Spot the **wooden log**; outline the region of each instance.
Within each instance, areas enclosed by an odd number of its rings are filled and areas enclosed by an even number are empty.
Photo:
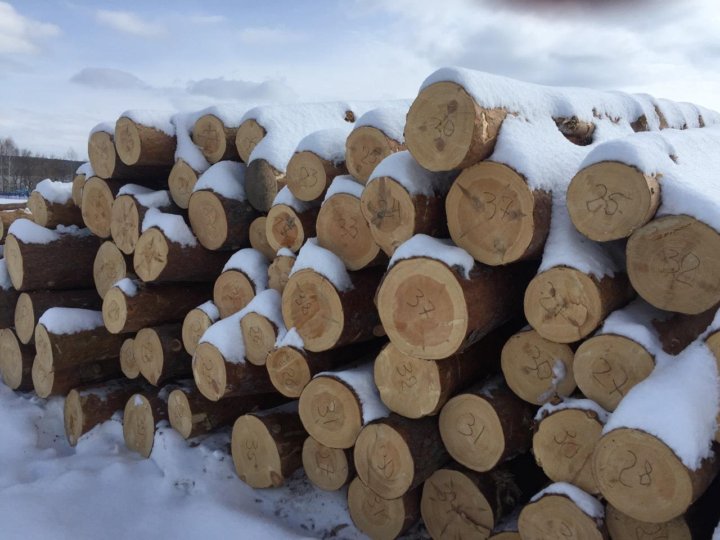
[[[19,291],[46,289],[88,288],[93,286],[92,264],[100,244],[100,239],[88,234],[86,230],[66,232],[51,231],[26,220],[19,221],[15,223],[23,226],[21,232],[15,234],[11,231],[6,239],[4,255],[10,277],[14,288]],[[36,243],[40,238],[43,243]],[[19,230],[13,227],[13,231]],[[66,263],[72,261],[72,265]]]
[[[95,175],[87,180],[83,187],[83,197],[81,207],[81,212],[84,224],[95,235],[101,238],[109,238],[111,235],[111,224],[112,208],[115,197],[124,183],[120,180],[116,179],[101,179]]]
[[[265,136],[267,132],[255,119],[248,119],[240,124],[236,133],[235,143],[238,154],[243,162],[248,163],[251,154],[255,147]]]
[[[449,232],[454,242],[468,251],[476,260],[489,265],[502,265],[521,260],[540,258],[549,231],[552,202],[550,192],[532,189],[521,174],[507,165],[485,161],[464,170],[452,185],[445,202]]]
[[[114,284],[123,279],[128,278],[132,279],[136,278],[132,264],[132,258],[122,253],[113,241],[105,241],[100,246],[93,262],[93,281],[97,292],[102,299],[107,292]]]
[[[399,537],[409,530],[420,518],[420,506],[421,486],[416,488],[395,499],[385,499],[380,497],[367,487],[361,479],[357,477],[350,484],[348,491],[348,507],[351,519],[357,528],[371,538],[378,540],[392,540]]]
[[[290,273],[295,262],[296,258],[295,254],[287,250],[281,250],[278,255],[273,258],[271,263],[268,267],[268,286],[282,294],[288,282]]]
[[[382,498],[391,499],[397,498],[419,486],[450,459],[441,439],[437,419],[430,417],[414,420],[392,414],[366,426],[359,434],[354,450],[354,462],[359,477],[370,489]]]
[[[176,231],[152,226],[143,232],[137,242],[133,258],[133,267],[138,277],[145,282],[161,283],[176,282],[211,282],[220,272],[227,259],[227,254],[209,251],[197,243],[194,237],[190,237],[194,243],[188,243],[185,235],[175,236]],[[165,215],[165,217],[177,218],[177,223],[184,225],[181,216]]]
[[[262,293],[262,299],[250,303],[244,311],[244,315],[240,319],[240,328],[245,350],[245,358],[254,365],[265,366],[268,355],[274,348],[279,334],[284,333],[285,329],[281,313],[281,295],[270,288]]]
[[[23,292],[18,297],[14,315],[14,326],[19,340],[24,344],[32,343],[36,326],[41,316],[49,309],[55,307],[80,308],[95,310],[101,309],[102,300],[94,289],[78,289],[76,290],[43,290]]]
[[[379,395],[373,384],[372,363],[365,363],[356,367],[340,371],[320,373],[307,384],[300,395],[299,406],[300,417],[308,433],[319,442],[331,448],[350,448],[355,444],[359,434],[364,427],[374,420],[387,416],[389,412],[382,403]]]
[[[470,263],[468,254],[459,248],[450,247],[439,241],[420,235],[406,243],[409,258],[399,260],[389,268],[378,289],[376,302],[383,327],[391,341],[404,353],[418,358],[431,359],[447,358],[467,348],[488,333],[519,314],[522,292],[534,270],[534,266],[520,265],[501,269]],[[442,261],[423,255],[411,256],[416,252],[421,253],[425,246],[432,250],[436,246],[441,257],[443,252],[455,254],[467,263],[464,268],[449,265]]]
[[[227,262],[215,282],[213,288],[213,301],[219,311],[221,318],[225,318],[245,308],[254,297],[267,288],[267,269],[268,261],[261,253],[251,248],[245,248],[234,254]]]
[[[652,326],[658,334],[662,347],[663,351],[672,355],[677,355],[697,339],[710,325],[713,321],[720,307],[720,305],[715,305],[709,309],[696,315],[690,315],[675,313],[670,316],[659,316],[652,320]]]
[[[82,202],[82,191],[87,178],[85,174],[76,174],[73,180],[72,191],[72,199],[75,205],[79,208],[81,208]]]
[[[361,200],[361,196],[364,192],[363,187],[348,176],[342,176],[335,179],[317,215],[316,230],[319,245],[335,253],[343,262],[349,270],[359,270],[369,266],[386,265],[387,259],[374,238],[370,227],[363,214]]]
[[[286,400],[274,393],[231,397],[216,402],[210,401],[206,398],[193,386],[186,388],[179,388],[174,390],[169,394],[168,405],[168,415],[171,426],[185,439],[192,438],[215,431],[220,428],[233,424],[240,415],[276,406]]]
[[[450,399],[441,411],[439,419],[439,430],[447,450],[456,461],[473,470],[480,472],[489,471],[502,462],[528,451],[532,444],[532,427],[534,408],[518,398],[497,378],[486,383],[477,385]]]
[[[276,198],[267,215],[266,224],[266,234],[269,245],[276,252],[282,248],[286,248],[297,253],[307,239],[316,236],[316,223],[320,209],[318,205],[311,203],[305,203],[294,198],[287,188],[283,188]]]
[[[542,405],[556,395],[563,397],[571,395],[576,387],[573,369],[574,350],[572,345],[555,343],[542,337],[534,330],[527,328],[512,336],[505,345],[501,354],[501,366],[506,383],[517,396],[531,404]]]
[[[255,488],[280,487],[293,472],[302,466],[302,446],[307,435],[301,423],[294,403],[260,412],[246,414],[239,417],[233,426],[231,447],[233,460],[237,472],[241,480]]]
[[[54,228],[60,225],[72,225],[83,226],[83,221],[80,208],[75,205],[71,197],[64,203],[55,202],[47,199],[38,191],[33,191],[30,195],[27,204],[32,216],[33,221],[41,226],[49,228]]]
[[[247,200],[258,212],[265,213],[269,211],[275,198],[279,192],[286,185],[286,177],[284,172],[277,169],[264,159],[255,159],[248,163],[246,174],[246,187]]]
[[[292,156],[287,165],[286,177],[287,181],[287,186],[297,199],[308,202],[321,199],[335,177],[348,173],[344,160],[339,162],[323,157],[312,151],[306,150],[297,152]]]
[[[106,328],[112,333],[125,333],[138,331],[144,327],[172,322],[179,322],[182,318],[182,314],[196,306],[210,295],[210,284],[195,284],[191,286],[179,284],[169,284],[151,287],[143,287],[134,282],[135,291],[128,287],[128,293],[118,286],[114,286],[106,293],[103,303],[103,318]]]
[[[11,280],[8,270],[7,261],[0,258],[0,328],[10,328],[14,326],[15,313],[17,301],[20,294],[13,286]]]
[[[183,321],[181,334],[184,348],[188,354],[193,355],[197,347],[197,345],[204,332],[215,322],[220,318],[218,309],[212,301],[208,301],[189,311]]]
[[[295,327],[303,340],[307,350],[318,352],[357,342],[366,341],[374,337],[373,331],[379,322],[377,312],[372,303],[373,294],[381,278],[382,270],[378,268],[367,268],[350,274],[352,289],[341,290],[322,274],[311,269],[302,269],[291,275],[283,293],[282,306],[283,318],[287,328]]]
[[[42,357],[35,356],[32,367],[32,379],[34,390],[38,397],[45,398],[56,395],[61,396],[67,395],[70,390],[79,386],[101,383],[122,377],[118,357],[96,361],[92,361],[72,366],[62,370],[56,369]]]
[[[110,228],[112,239],[121,251],[128,255],[133,253],[141,232],[144,217],[149,208],[156,208],[164,213],[178,214],[182,211],[171,201],[167,190],[153,191],[144,188],[127,185],[121,189],[118,195],[112,204]]]
[[[274,259],[276,251],[271,248],[267,238],[266,221],[267,220],[266,216],[259,216],[254,219],[250,225],[249,230],[249,238],[250,246],[262,253],[270,260]]]
[[[351,132],[346,141],[346,150],[345,159],[348,172],[362,183],[366,183],[376,166],[385,158],[391,154],[404,150],[405,146],[403,142],[393,139],[380,129],[373,126],[365,125],[357,127]]]
[[[161,398],[167,393],[166,389],[158,390],[154,389],[132,395],[127,401],[124,409],[123,422],[123,434],[125,443],[128,449],[138,453],[145,458],[150,457],[154,443],[154,437],[156,428],[159,423],[168,419],[167,399]]]
[[[143,124],[127,116],[122,116],[116,121],[115,132],[115,145],[118,155],[123,163],[129,166],[162,166],[169,167],[173,165],[176,146],[176,137],[156,127]]]
[[[118,411],[123,410],[129,397],[140,390],[140,384],[136,381],[119,379],[96,386],[90,386],[75,388],[70,391],[64,401],[64,423],[65,433],[70,446],[76,446],[80,438],[96,426],[110,419]]]
[[[33,346],[22,344],[17,338],[12,329],[4,328],[0,330],[0,374],[4,383],[12,390],[23,391],[33,390],[32,373],[32,366],[35,354],[35,350]]]
[[[567,197],[567,204],[570,216],[577,230],[590,239],[601,242],[615,240],[629,237],[635,230],[649,222],[653,217],[660,203],[661,195],[658,175],[644,173],[635,167],[615,161],[603,161],[584,168],[574,176],[568,188]]]
[[[630,238],[626,247],[628,275],[633,286],[641,297],[657,308],[688,314],[699,314],[720,302],[720,234],[707,225],[692,217],[683,215],[667,215],[652,221],[635,231]]]
[[[134,354],[134,338],[127,338],[122,344],[119,357],[121,370],[124,376],[128,379],[137,379],[140,374],[140,368]]]
[[[628,303],[635,296],[626,274],[617,273],[613,276],[606,275],[600,279],[573,268],[557,266],[544,271],[535,276],[526,288],[524,301],[525,315],[530,325],[544,338],[559,343],[570,343],[578,341],[593,332],[611,312]]]
[[[181,378],[190,376],[192,371],[191,357],[183,348],[181,337],[182,323],[170,323],[163,325],[141,329],[135,336],[133,345],[134,349],[133,355],[144,378],[152,385],[159,386],[171,379]]]
[[[608,416],[606,412],[589,400],[570,400],[556,404],[548,404],[541,408],[536,417],[536,424],[532,441],[533,452],[538,465],[553,482],[566,482],[574,485],[591,494],[600,493],[592,471],[592,454],[599,439]]]
[[[205,157],[211,164],[224,160],[240,161],[240,159],[235,142],[237,136],[238,126],[226,126],[222,119],[214,114],[208,113],[197,119],[192,128],[192,142],[199,147]]]
[[[88,142],[88,155],[94,174],[102,179],[120,178],[138,183],[156,185],[159,179],[166,179],[170,169],[168,163],[160,166],[140,166],[136,164],[132,166],[125,165],[119,156],[115,144],[114,130],[111,126],[107,126],[108,130],[98,130],[91,133]]]
[[[302,452],[302,462],[305,473],[312,484],[325,491],[335,491],[339,490],[351,481],[355,473],[351,449],[337,449],[326,446],[310,436],[304,441]]]
[[[200,175],[201,171],[196,171],[184,160],[178,159],[173,166],[168,177],[168,188],[174,203],[179,207],[184,209],[188,208],[191,195]]]
[[[0,211],[0,241],[4,244],[6,238],[10,227],[16,220],[25,218],[26,219],[32,219],[32,215],[28,209],[23,207],[23,208],[11,210],[6,210]]]

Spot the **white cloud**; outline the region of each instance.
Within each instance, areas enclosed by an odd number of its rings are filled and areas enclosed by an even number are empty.
[[[191,94],[202,95],[217,99],[228,100],[255,101],[267,101],[286,102],[295,100],[297,96],[293,90],[283,81],[271,80],[260,82],[227,79],[221,78],[209,78],[196,81],[190,81],[187,86],[187,91]]]
[[[167,30],[163,25],[149,22],[134,13],[127,11],[98,10],[96,14],[96,18],[99,22],[119,31],[128,33],[144,37],[155,37],[166,34]]]
[[[40,49],[38,42],[44,39],[57,36],[61,33],[59,27],[53,24],[37,21],[26,17],[17,12],[13,6],[6,2],[0,2],[0,54],[18,54],[37,53]]]
[[[188,18],[189,21],[194,24],[217,24],[222,23],[227,21],[226,17],[222,15],[190,15]]]
[[[94,88],[118,90],[119,89],[146,89],[150,87],[143,81],[134,75],[128,72],[120,70],[108,68],[84,68],[70,78],[70,81],[79,84]]]
[[[299,32],[290,31],[286,29],[275,27],[247,27],[238,31],[237,36],[240,42],[249,45],[259,45],[278,44],[293,43],[301,41],[305,39],[305,35]]]

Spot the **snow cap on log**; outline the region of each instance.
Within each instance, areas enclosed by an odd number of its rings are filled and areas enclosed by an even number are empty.
[[[411,100],[399,100],[370,110],[358,118],[355,124],[354,128],[365,127],[372,127],[382,131],[385,135],[394,140],[400,142],[404,142],[404,129],[407,113],[411,103]]]
[[[540,421],[547,416],[554,413],[562,410],[577,409],[588,411],[595,413],[603,424],[607,422],[610,413],[601,407],[595,402],[589,399],[564,398],[558,403],[549,402],[540,407],[535,416],[535,421]]]
[[[221,161],[209,167],[199,178],[193,189],[193,193],[200,190],[208,190],[221,195],[226,198],[241,201],[246,200],[245,189],[244,190],[246,166],[241,163],[230,161]]]
[[[86,228],[80,228],[74,225],[70,226],[59,225],[56,229],[49,229],[36,224],[30,220],[22,218],[13,222],[7,233],[12,235],[25,244],[48,244],[59,239],[64,234],[69,234],[77,236],[90,236],[92,233]]]
[[[92,330],[104,326],[102,312],[100,311],[78,308],[53,307],[47,310],[39,319],[38,324],[44,326],[51,334],[72,334],[84,331]]]
[[[531,498],[530,502],[535,502],[547,495],[560,495],[568,498],[579,508],[590,517],[597,520],[603,520],[605,515],[605,511],[601,502],[597,499],[574,485],[564,482],[558,482],[552,484],[539,492]]]
[[[667,319],[668,313],[655,308],[641,299],[637,299],[624,307],[615,311],[608,316],[603,325],[596,335],[611,334],[625,337],[638,343],[653,355],[657,355],[661,347],[658,333],[651,321]]]
[[[353,368],[336,371],[330,371],[318,373],[314,378],[321,377],[330,377],[338,379],[348,385],[353,390],[361,405],[363,426],[377,419],[386,417],[390,414],[390,410],[384,404],[381,399],[379,391],[374,381],[373,364],[374,363],[370,362],[363,365]]]
[[[193,127],[198,118],[203,115],[203,111],[198,111],[189,113],[178,113],[172,117],[172,122],[175,127],[177,142],[175,152],[175,161],[182,160],[196,172],[201,173],[209,168],[210,164],[207,160],[198,146],[193,143],[191,136]]]
[[[181,215],[170,214],[164,213],[154,208],[152,208],[147,211],[143,220],[142,229],[142,233],[154,227],[162,231],[165,236],[170,240],[186,247],[193,247],[197,245],[197,240]]]
[[[289,276],[291,276],[301,270],[308,269],[318,273],[327,279],[341,292],[349,290],[353,288],[352,282],[345,266],[341,259],[330,251],[319,246],[316,238],[309,238],[298,254]]]
[[[65,204],[72,199],[72,183],[57,181],[48,178],[39,182],[36,186],[34,190],[40,194],[46,201],[59,204]]]
[[[267,269],[269,262],[265,256],[259,251],[253,248],[244,248],[232,255],[223,268],[222,272],[233,270],[239,271],[246,275],[253,283],[256,292],[262,291],[268,288],[268,278]]]
[[[345,142],[347,137],[353,128],[353,124],[347,122],[337,127],[317,130],[304,137],[299,141],[295,150],[296,153],[307,151],[311,152],[323,159],[331,162],[336,165],[345,161]]]
[[[216,321],[220,318],[219,310],[213,301],[209,300],[198,306],[197,308],[205,313],[211,320]]]
[[[334,178],[327,191],[323,200],[323,204],[334,195],[343,193],[350,195],[359,199],[362,195],[364,186],[358,182],[350,175],[341,175]]]
[[[282,205],[288,206],[297,212],[300,213],[304,212],[317,205],[314,201],[306,202],[296,198],[287,186],[284,186],[277,194],[274,199],[272,204],[273,206]]]
[[[124,195],[130,195],[136,199],[139,204],[148,208],[160,208],[169,206],[171,203],[169,192],[166,190],[156,190],[135,184],[126,184],[118,190],[117,196]]]
[[[279,336],[276,342],[275,347],[277,348],[286,347],[292,347],[299,350],[303,350],[305,346],[302,338],[297,331],[296,327],[292,327],[281,337]]]
[[[403,151],[388,155],[374,169],[369,179],[368,183],[384,177],[389,177],[401,184],[411,195],[424,195],[428,196],[439,193],[446,193],[450,186],[451,181],[449,173],[439,173],[428,171],[418,164],[409,151]]]
[[[409,240],[401,245],[394,253],[389,264],[388,269],[401,260],[417,257],[421,257],[433,259],[443,263],[452,268],[456,268],[467,280],[475,263],[474,259],[463,249],[456,246],[448,239],[438,239],[422,234],[414,236]]]
[[[76,175],[84,175],[88,178],[95,175],[94,171],[90,162],[89,161],[84,163],[77,168],[75,172]]]
[[[127,118],[140,125],[156,129],[171,137],[175,136],[176,132],[175,126],[172,120],[172,115],[166,111],[147,110],[136,109],[123,112],[119,118]]]

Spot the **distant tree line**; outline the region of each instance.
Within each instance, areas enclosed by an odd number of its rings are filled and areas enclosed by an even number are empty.
[[[0,138],[0,191],[7,193],[14,192],[29,192],[36,186],[38,182],[46,178],[64,181],[72,181],[76,170],[83,163],[77,160],[77,154],[73,149],[69,149],[64,156],[60,157],[36,154],[27,149],[19,148],[11,137]]]

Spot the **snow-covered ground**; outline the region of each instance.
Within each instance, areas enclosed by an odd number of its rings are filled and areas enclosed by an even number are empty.
[[[158,430],[151,459],[146,460],[126,449],[123,440],[121,422],[108,421],[82,438],[75,449],[66,442],[63,426],[63,398],[43,400],[30,395],[16,394],[0,382],[0,537],[5,540],[101,538],[107,540],[131,538],[135,540],[257,538],[273,539],[318,538],[359,539],[365,537],[355,529],[347,513],[344,492],[326,493],[311,486],[302,473],[297,473],[284,488],[271,490],[254,490],[240,481],[235,473],[229,450],[229,431],[189,444],[169,427]]]
[[[5,196],[7,197],[0,197],[0,204],[8,204],[26,202],[27,199],[24,197],[9,197]]]

